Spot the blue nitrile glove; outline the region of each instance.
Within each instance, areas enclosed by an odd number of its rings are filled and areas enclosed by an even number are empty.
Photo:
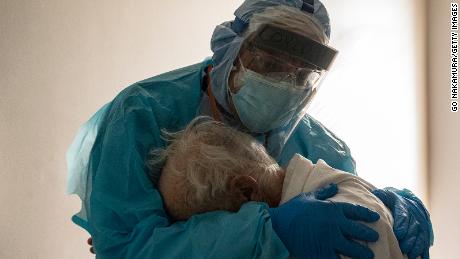
[[[411,259],[420,256],[424,259],[429,259],[429,247],[433,244],[434,236],[429,214],[421,201],[410,191],[406,189],[400,190],[389,187],[387,188],[375,190],[371,192],[378,197],[392,213],[394,220],[393,230],[398,241],[402,252],[407,255]]]
[[[331,184],[325,188],[315,192],[309,193],[304,193],[299,195],[277,208],[270,208],[269,211],[272,220],[273,228],[285,245],[291,256],[298,258],[339,258],[338,254],[354,257],[363,258],[373,258],[374,254],[370,249],[352,240],[353,239],[373,242],[377,241],[379,236],[377,232],[366,226],[355,221],[375,222],[380,218],[379,214],[361,206],[345,203],[335,203],[323,200],[334,196],[338,191],[337,185]]]

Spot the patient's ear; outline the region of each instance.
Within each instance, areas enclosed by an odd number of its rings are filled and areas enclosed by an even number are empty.
[[[229,186],[230,191],[233,195],[237,197],[243,202],[258,200],[259,192],[259,188],[258,183],[255,178],[252,177],[247,175],[241,175],[237,176],[234,176],[234,177],[230,179]]]

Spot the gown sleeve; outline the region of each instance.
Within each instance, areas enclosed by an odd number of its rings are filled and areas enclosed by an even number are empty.
[[[173,84],[169,81],[163,85],[159,82],[134,85],[124,90],[105,108],[103,119],[100,118],[97,134],[89,157],[86,192],[84,203],[86,210],[86,219],[76,217],[86,225],[93,238],[93,243],[98,258],[288,258],[288,252],[272,228],[270,217],[264,203],[247,203],[237,213],[223,212],[213,212],[197,215],[185,222],[172,223],[164,211],[161,196],[148,176],[148,171],[145,161],[151,148],[165,147],[165,142],[160,136],[160,129],[177,130],[185,126],[193,117],[196,111],[196,104],[177,98],[179,94],[186,95],[180,88],[180,84],[175,86],[174,91],[166,91],[169,98],[165,98],[166,93],[160,94],[160,89],[167,89]],[[156,85],[161,88],[154,91],[150,89]],[[186,98],[200,99],[191,95]]]
[[[286,165],[289,161],[296,153],[300,154],[315,163],[320,159],[324,160],[328,164],[332,167],[356,175],[356,168],[355,161],[351,155],[350,150],[344,141],[343,141],[318,121],[311,116],[307,114],[300,121],[293,133],[289,138],[284,147],[279,158],[279,162],[282,166]]]

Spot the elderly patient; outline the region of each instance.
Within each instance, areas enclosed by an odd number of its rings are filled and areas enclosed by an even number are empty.
[[[380,221],[368,224],[378,232],[380,237],[377,242],[368,244],[375,254],[375,258],[404,258],[392,229],[393,219],[390,212],[380,200],[370,192],[375,187],[359,177],[330,167],[321,159],[315,164],[298,154],[294,155],[288,164],[286,169],[281,168],[273,158],[269,156],[263,146],[250,136],[207,117],[198,117],[189,124],[185,130],[177,133],[167,133],[171,141],[166,150],[152,150],[152,159],[148,162],[152,167],[164,164],[159,182],[159,190],[163,198],[165,207],[170,216],[177,220],[185,220],[196,214],[219,210],[236,211],[246,202],[252,201],[265,202],[271,207],[275,207],[289,200],[300,193],[314,191],[331,183],[338,184],[339,192],[334,197],[327,199],[332,202],[347,202],[361,205],[377,211],[380,215]]]

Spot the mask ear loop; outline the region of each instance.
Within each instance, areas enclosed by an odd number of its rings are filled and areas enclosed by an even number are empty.
[[[232,99],[234,94],[231,90],[228,81],[227,83],[227,88],[226,86],[227,94],[227,101],[229,104],[230,112],[235,119],[238,117],[239,117],[233,103],[233,99]],[[233,85],[235,85],[235,77],[238,76],[238,69],[234,64],[231,69],[230,73],[237,73],[232,77]]]
[[[246,73],[247,69],[244,65],[240,57],[238,57],[238,61],[240,68],[244,73],[245,71]],[[233,69],[237,70],[239,69],[235,66],[234,65]]]
[[[232,67],[230,73],[234,73],[234,75],[232,78],[232,82],[235,89],[237,88],[236,83],[237,82],[235,82],[238,76],[240,76],[240,73],[243,72],[247,72],[247,70],[244,66],[240,58],[238,56],[237,60],[239,64],[239,67],[238,67],[234,65]],[[227,98],[231,98],[233,94],[234,94],[230,88],[229,83],[227,83]],[[238,87],[238,91],[240,88],[241,87]]]
[[[220,112],[219,114],[215,98],[212,92],[212,88],[210,75],[212,68],[212,67],[210,64],[207,68],[207,91],[209,99],[210,107],[211,105],[211,110],[213,117],[216,121],[221,121]]]

